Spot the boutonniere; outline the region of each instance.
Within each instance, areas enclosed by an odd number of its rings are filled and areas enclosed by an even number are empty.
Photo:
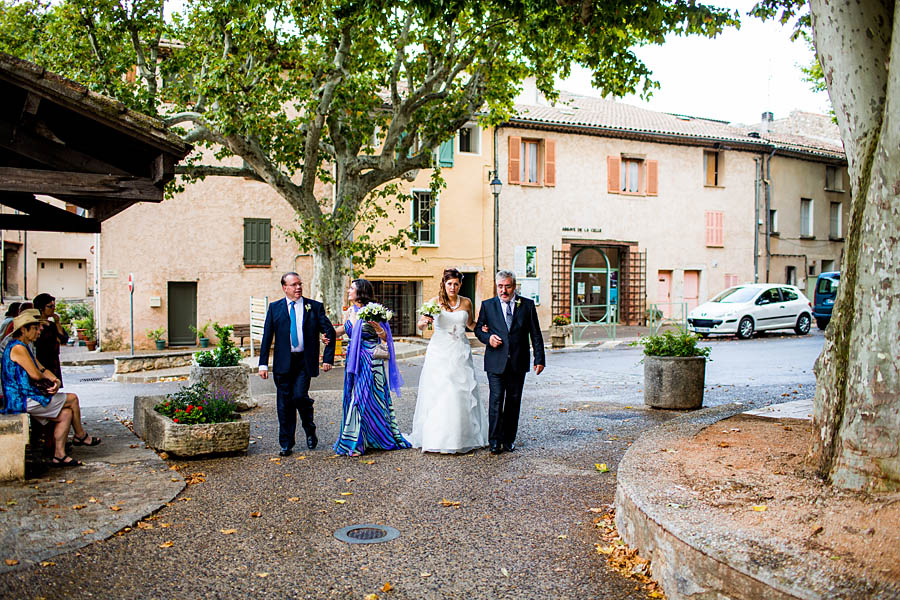
[[[306,311],[310,311],[311,309],[311,305],[309,304],[305,304],[304,307]]]
[[[515,302],[515,306],[518,308],[519,307],[521,303],[521,299],[517,299]]]

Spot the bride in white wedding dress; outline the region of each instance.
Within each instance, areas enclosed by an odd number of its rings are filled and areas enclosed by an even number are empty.
[[[444,269],[440,295],[435,299],[443,309],[436,318],[421,316],[418,325],[421,330],[433,323],[434,331],[428,345],[420,378],[412,431],[408,438],[413,446],[425,452],[452,453],[464,453],[488,445],[488,428],[487,407],[477,394],[474,368],[470,344],[466,336],[466,327],[474,328],[474,308],[471,300],[458,295],[463,276],[457,269]]]

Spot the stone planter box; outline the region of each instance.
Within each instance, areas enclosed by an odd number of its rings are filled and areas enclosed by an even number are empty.
[[[570,323],[569,325],[551,325],[550,328],[551,348],[563,348],[572,341],[573,327]]]
[[[644,356],[644,400],[646,405],[656,408],[671,409],[696,409],[702,406],[705,378],[706,357],[670,357]]]
[[[190,365],[194,351],[186,350],[181,351],[153,354],[144,354],[133,356],[119,356],[114,358],[115,372],[117,374],[129,373],[172,368]]]
[[[165,400],[164,394],[155,396],[135,396],[133,425],[135,433],[153,449],[184,457],[218,453],[246,451],[249,445],[250,425],[249,421],[239,419],[235,422],[211,424],[185,425],[178,424],[153,410],[155,405]]]
[[[251,396],[250,381],[251,369],[244,363],[233,367],[202,367],[192,363],[188,385],[192,385],[201,381],[207,382],[211,391],[225,390],[236,404],[239,411],[244,411],[258,406],[258,402]]]

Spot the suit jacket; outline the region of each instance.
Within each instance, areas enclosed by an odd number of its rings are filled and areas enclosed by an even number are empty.
[[[274,337],[274,346],[273,373],[279,375],[289,374],[291,358],[290,319],[286,297],[269,304],[266,316],[263,335],[260,346],[259,365],[268,365],[269,354]],[[303,317],[302,324],[304,361],[307,373],[312,377],[318,376],[319,369],[320,335],[325,333],[331,341],[324,349],[322,362],[333,364],[336,337],[333,325],[327,317],[322,303],[303,297]]]
[[[516,295],[514,302],[518,302],[513,312],[513,324],[508,330],[499,298],[495,296],[482,302],[474,333],[486,346],[484,358],[484,370],[490,373],[502,374],[509,363],[516,372],[527,372],[530,368],[530,358],[529,339],[534,352],[534,365],[545,365],[544,346],[534,301]],[[503,342],[499,348],[491,347],[489,341],[491,334],[497,334]],[[484,333],[481,327],[487,323],[490,332]]]

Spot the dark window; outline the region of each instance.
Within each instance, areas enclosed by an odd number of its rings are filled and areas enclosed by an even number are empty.
[[[781,301],[781,299],[778,288],[772,288],[763,292],[756,302],[757,305],[763,305],[772,303],[776,303]]]
[[[413,191],[413,229],[415,233],[415,244],[436,245],[437,241],[435,225],[436,225],[436,206],[432,199],[431,192]]]
[[[245,218],[244,221],[244,265],[270,265],[271,261],[271,224],[270,219]]]
[[[784,301],[791,301],[798,300],[799,298],[798,294],[793,290],[789,288],[781,288],[781,293],[783,297]]]

